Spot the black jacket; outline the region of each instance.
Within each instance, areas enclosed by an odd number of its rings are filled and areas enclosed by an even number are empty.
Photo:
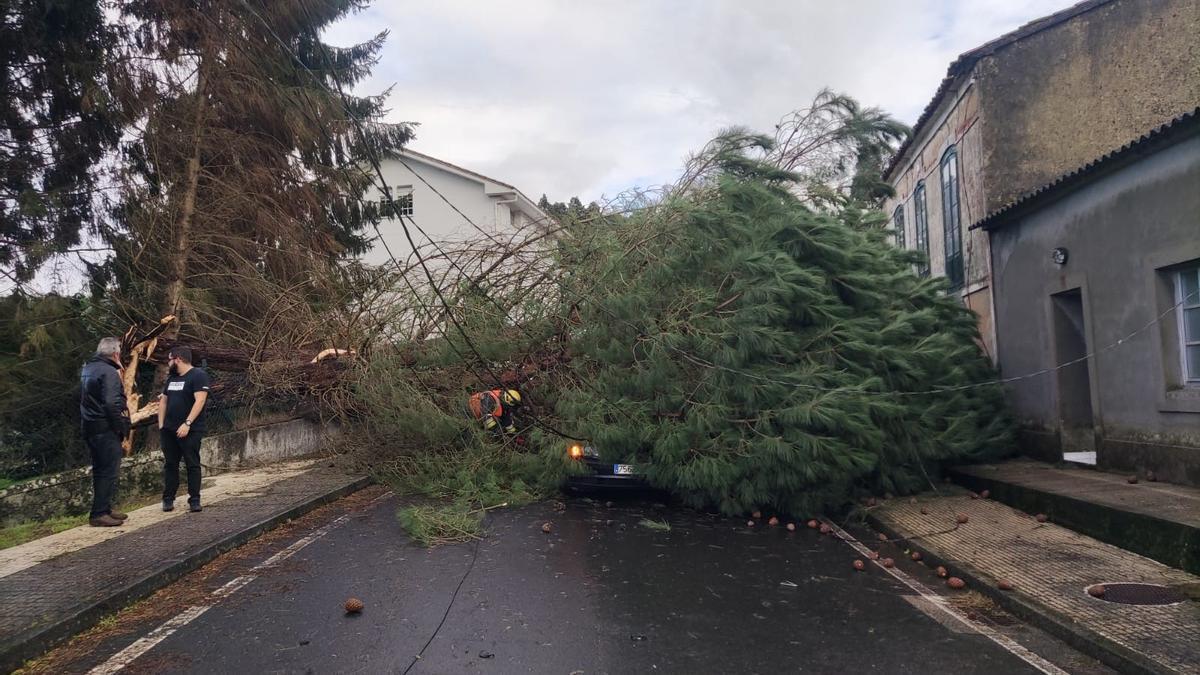
[[[129,434],[130,424],[127,412],[127,404],[119,372],[114,364],[109,358],[94,354],[84,365],[81,374],[81,389],[80,412],[84,435],[92,435],[109,431],[115,432],[120,439]]]

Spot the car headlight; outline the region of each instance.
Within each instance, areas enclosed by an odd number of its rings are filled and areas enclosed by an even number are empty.
[[[599,453],[596,449],[589,445],[577,444],[571,444],[568,449],[568,456],[572,459],[579,460],[584,458],[595,459],[599,459]]]

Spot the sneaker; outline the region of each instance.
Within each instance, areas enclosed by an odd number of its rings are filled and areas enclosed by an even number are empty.
[[[189,502],[189,512],[202,512],[202,507],[199,502]]]
[[[121,521],[125,521],[128,517],[128,514],[114,510],[108,514],[113,518]]]
[[[174,510],[174,503],[169,501],[163,501],[162,506],[162,510],[165,512],[170,512]]]
[[[123,521],[115,518],[108,514],[103,514],[101,515],[90,519],[89,524],[93,527],[115,527],[123,525]]]

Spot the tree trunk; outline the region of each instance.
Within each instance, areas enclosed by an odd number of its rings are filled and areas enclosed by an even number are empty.
[[[165,291],[161,315],[176,315],[180,319],[164,333],[163,338],[173,340],[178,336],[179,328],[186,318],[180,305],[184,289],[190,253],[190,238],[195,210],[201,164],[201,153],[206,105],[207,69],[208,59],[207,54],[202,54],[201,61],[197,74],[196,101],[193,122],[191,155],[188,160],[184,179],[181,209],[172,237],[172,246],[166,258],[168,281]],[[166,380],[167,369],[165,364],[159,366],[156,372],[155,383],[156,388]]]

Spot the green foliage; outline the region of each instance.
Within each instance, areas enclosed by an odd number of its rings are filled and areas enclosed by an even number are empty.
[[[0,267],[10,281],[28,281],[45,260],[80,244],[82,230],[93,217],[93,197],[97,188],[97,165],[105,152],[114,149],[120,136],[119,104],[122,73],[112,51],[118,30],[104,19],[105,4],[95,0],[19,0],[0,4],[0,130]]]
[[[920,279],[910,272],[917,258],[885,243],[886,233],[859,226],[865,214],[844,209],[815,212],[793,195],[790,174],[754,159],[753,152],[771,149],[765,138],[733,133],[718,140],[712,161],[719,168],[711,189],[677,196],[647,215],[638,215],[607,233],[610,243],[575,283],[576,293],[590,290],[574,345],[577,381],[587,381],[563,394],[557,412],[599,448],[607,460],[642,463],[651,482],[697,505],[714,505],[729,514],[767,507],[799,515],[839,506],[863,489],[901,494],[918,490],[943,462],[975,460],[1005,451],[1011,436],[998,386],[969,387],[995,375],[978,348],[974,316],[946,294],[943,280]]]
[[[80,366],[93,350],[98,338],[91,321],[92,304],[80,298],[51,295],[36,297],[14,294],[0,299],[0,476],[23,478],[87,464],[87,453],[79,436],[78,409],[78,379]]]
[[[478,537],[480,530],[480,512],[470,510],[457,502],[447,505],[427,505],[402,507],[397,512],[397,519],[414,541],[423,546],[429,547],[441,544],[470,540]]]
[[[641,519],[638,524],[643,527],[656,531],[660,531],[667,532],[671,531],[671,527],[669,523],[664,520],[659,520]]]
[[[405,360],[397,355],[379,354],[355,372],[349,385],[350,401],[343,417],[350,423],[350,444],[356,455],[379,480],[390,485],[401,495],[429,498],[433,503],[402,508],[397,517],[413,539],[427,545],[473,537],[486,510],[504,505],[517,506],[545,497],[559,485],[569,469],[562,444],[533,433],[530,446],[518,446],[509,439],[486,434],[468,417],[466,403],[470,388],[454,388],[449,382],[465,377],[449,368],[421,372],[405,365]]]

